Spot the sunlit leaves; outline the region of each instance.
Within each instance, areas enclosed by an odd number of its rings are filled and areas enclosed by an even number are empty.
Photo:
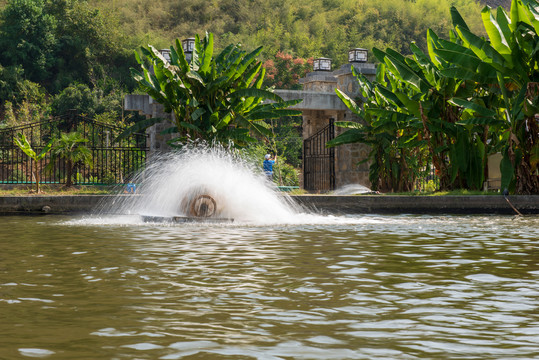
[[[227,144],[231,142],[237,146],[243,146],[255,140],[253,136],[265,137],[272,133],[258,121],[286,116],[297,116],[301,112],[285,108],[295,105],[298,101],[285,102],[273,92],[261,88],[266,71],[256,59],[263,48],[260,47],[250,52],[243,51],[239,46],[233,45],[228,46],[214,57],[214,45],[213,34],[206,34],[205,38],[195,37],[195,48],[192,54],[192,61],[188,62],[179,41],[176,41],[176,48],[172,47],[170,64],[152,45],[141,50],[143,57],[137,57],[141,70],[133,70],[133,75],[139,86],[158,102],[164,105],[165,110],[174,113],[179,142],[197,139],[205,140],[210,143],[219,142]]]

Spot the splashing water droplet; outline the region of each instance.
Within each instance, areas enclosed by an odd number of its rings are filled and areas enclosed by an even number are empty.
[[[236,152],[219,147],[197,146],[185,147],[182,151],[168,153],[152,159],[145,170],[134,179],[137,195],[120,195],[106,211],[121,214],[136,214],[152,216],[188,216],[226,218],[242,222],[271,223],[285,222],[302,210],[286,194],[280,193],[276,187],[267,181],[261,171],[257,171],[253,163],[245,160]]]

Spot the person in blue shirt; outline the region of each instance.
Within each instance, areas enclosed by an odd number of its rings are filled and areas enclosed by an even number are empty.
[[[264,172],[269,180],[272,181],[273,179],[273,167],[275,163],[276,156],[272,158],[270,154],[266,154],[265,156],[265,160],[263,162],[263,168]]]

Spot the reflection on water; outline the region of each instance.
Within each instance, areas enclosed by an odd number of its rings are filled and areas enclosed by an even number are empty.
[[[185,225],[143,224],[131,218],[83,219],[50,217],[2,217],[0,249],[0,358],[103,359],[528,359],[539,358],[539,217],[484,217],[378,216],[319,218],[302,224],[276,225]]]

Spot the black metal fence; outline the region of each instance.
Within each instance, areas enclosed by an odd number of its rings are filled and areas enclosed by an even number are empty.
[[[335,189],[335,148],[326,148],[326,143],[335,137],[334,119],[330,119],[328,125],[304,141],[304,170],[304,188],[309,191],[327,192]]]
[[[416,182],[416,186],[415,190],[423,192],[433,192],[440,189],[440,180],[438,176],[434,167],[429,163],[422,172],[423,176],[419,178]]]
[[[24,134],[35,152],[39,154],[50,140],[60,138],[62,133],[78,132],[87,140],[83,144],[91,151],[91,164],[75,163],[73,171],[73,183],[85,185],[94,184],[120,184],[129,182],[133,175],[145,166],[147,151],[147,134],[141,133],[132,135],[125,139],[118,142],[114,141],[119,134],[126,129],[103,123],[75,114],[70,114],[48,120],[4,129],[0,129],[0,183],[27,184],[35,182],[34,163],[15,143],[14,139],[17,134]],[[47,183],[66,184],[67,164],[61,159],[53,162],[49,154],[39,162],[40,182]]]

